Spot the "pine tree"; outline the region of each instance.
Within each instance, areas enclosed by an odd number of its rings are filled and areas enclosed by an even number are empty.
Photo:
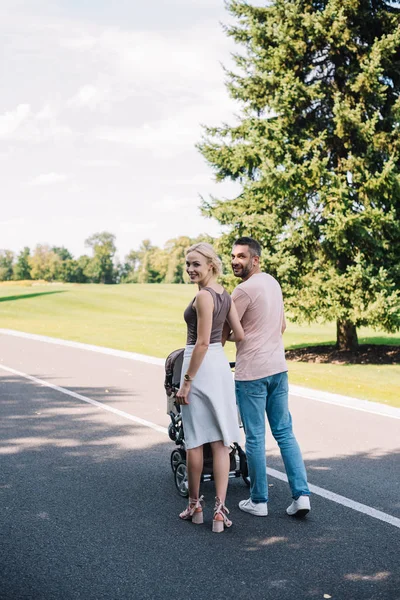
[[[264,249],[264,264],[279,280],[283,288],[287,307],[295,320],[335,320],[337,324],[337,342],[340,349],[354,349],[358,344],[356,328],[364,324],[391,332],[400,328],[400,12],[393,4],[379,0],[274,0],[263,8],[252,6],[241,0],[230,0],[227,6],[236,21],[225,30],[243,50],[234,55],[236,70],[227,72],[227,86],[231,95],[242,105],[239,120],[235,126],[207,127],[199,149],[215,172],[217,180],[231,179],[241,184],[241,194],[230,202],[213,198],[202,204],[204,213],[231,227],[222,240],[225,252],[229,252],[232,241],[239,235],[251,235],[260,241]]]

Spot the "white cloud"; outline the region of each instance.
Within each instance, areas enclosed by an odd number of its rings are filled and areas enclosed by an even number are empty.
[[[109,103],[107,97],[108,99],[108,92],[105,90],[98,90],[95,86],[87,84],[80,88],[78,92],[71,98],[67,102],[67,106],[78,108],[87,108],[93,110],[102,107],[108,107]]]
[[[97,40],[95,36],[88,35],[88,34],[81,33],[69,38],[61,38],[59,42],[60,46],[66,48],[78,50],[88,50],[96,46]]]
[[[50,120],[57,117],[57,112],[52,108],[50,104],[47,104],[43,106],[43,107],[36,115],[36,119],[39,120]]]
[[[157,223],[153,222],[138,223],[130,222],[122,222],[119,227],[119,231],[125,233],[136,233],[141,235],[145,238],[149,236],[150,232],[155,230],[157,226]]]
[[[55,3],[50,0],[5,0],[7,7],[0,9],[0,39],[5,51],[0,102],[0,154],[2,170],[2,191],[9,201],[2,208],[2,218],[8,220],[21,214],[26,215],[26,227],[2,234],[3,243],[10,249],[58,240],[76,253],[84,251],[84,240],[94,232],[107,229],[116,233],[119,252],[139,246],[142,239],[150,236],[154,244],[161,245],[169,238],[184,234],[195,235],[201,231],[217,232],[220,226],[200,216],[198,193],[221,195],[213,180],[213,173],[195,149],[195,143],[201,140],[201,124],[214,125],[233,120],[234,105],[224,88],[221,61],[229,67],[231,42],[220,29],[223,0],[184,1],[185,11],[174,1],[170,4],[154,0],[151,19],[146,8],[136,8],[135,3],[123,3],[126,19],[115,9],[110,20],[91,3]],[[56,204],[52,184],[66,182],[58,187]],[[28,73],[30,77],[20,77],[21,72]]]
[[[121,127],[109,128],[101,128],[94,132],[95,137],[99,140],[103,140],[116,143],[128,144],[142,151],[146,150],[151,151],[153,155],[160,158],[173,157],[185,151],[189,148],[193,149],[194,144],[200,135],[200,126],[194,123],[185,122],[185,119],[177,117],[154,123],[147,123],[140,127],[136,128],[125,128]]]
[[[5,226],[10,227],[14,227],[19,226],[25,224],[26,220],[22,218],[12,218],[14,219],[3,220],[5,221],[0,221],[0,225],[1,227]]]
[[[89,160],[85,160],[81,161],[82,166],[91,167],[117,167],[121,166],[122,163],[120,161],[112,159],[87,159]]]
[[[94,130],[93,135],[95,139],[133,146],[137,149],[150,151],[155,158],[172,158],[189,151],[195,152],[195,144],[200,141],[203,133],[201,123],[212,124],[232,113],[233,102],[226,94],[219,91],[206,93],[202,98],[198,98],[177,110],[172,106],[167,118],[155,120],[154,116],[139,127],[101,127]]]
[[[193,25],[183,30],[170,29],[155,31],[125,30],[114,27],[102,28],[91,28],[91,33],[76,30],[75,36],[70,36],[60,40],[61,46],[80,53],[81,59],[92,63],[96,70],[113,82],[111,94],[121,94],[121,86],[130,98],[148,98],[153,106],[159,106],[165,113],[165,103],[173,99],[175,106],[184,104],[205,91],[222,86],[223,72],[219,61],[223,56],[225,62],[231,62],[227,50],[232,44],[223,34],[217,20],[210,21]]]
[[[65,182],[69,178],[66,174],[51,172],[36,176],[29,184],[33,186],[48,185]]]
[[[214,181],[212,173],[207,174],[197,174],[190,177],[183,177],[179,179],[174,180],[175,185],[184,186],[199,186],[201,187],[213,185]]]
[[[74,134],[70,127],[60,122],[55,111],[47,104],[40,110],[36,113],[33,112],[30,104],[19,104],[14,110],[8,111],[4,114],[0,116],[0,140],[12,140],[22,142],[41,143],[50,140],[61,140],[66,138],[70,138]]]
[[[26,121],[31,114],[31,108],[29,104],[19,104],[13,111],[9,111],[2,115],[0,115],[0,138],[6,138],[12,137],[24,121]]]
[[[172,196],[165,196],[159,201],[155,201],[152,205],[154,210],[160,213],[160,212],[167,213],[171,211],[177,211],[182,209],[190,205],[193,206],[193,199],[189,200],[186,198],[179,198]]]

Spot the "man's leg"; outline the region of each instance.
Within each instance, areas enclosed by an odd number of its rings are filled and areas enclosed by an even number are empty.
[[[236,392],[236,396],[246,437],[246,453],[250,480],[251,484],[250,489],[252,502],[257,504],[268,502],[268,490],[266,472],[265,437],[265,413],[266,391],[266,379],[262,379],[254,381],[235,381]]]
[[[309,496],[310,492],[308,488],[306,470],[299,446],[293,432],[292,425],[292,419],[288,407],[288,374],[284,372],[268,377],[268,392],[266,406],[267,417],[271,428],[272,433],[279,446],[287,475],[293,498],[296,499],[301,496]]]

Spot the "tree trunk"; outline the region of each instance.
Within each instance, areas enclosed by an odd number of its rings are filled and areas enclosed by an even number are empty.
[[[350,351],[358,349],[358,339],[357,334],[356,327],[351,321],[347,320],[337,320],[337,338],[336,345],[339,350],[346,350]]]

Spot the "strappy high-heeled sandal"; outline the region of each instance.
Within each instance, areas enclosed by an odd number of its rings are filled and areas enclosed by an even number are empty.
[[[219,498],[220,497],[216,497],[215,500],[214,514],[212,528],[213,532],[219,533],[224,531],[224,527],[228,528],[232,526],[232,521],[229,520],[227,516],[229,513],[229,511]],[[221,518],[216,518],[219,516]]]
[[[201,497],[197,499],[189,498],[189,502],[188,507],[178,516],[183,520],[191,520],[195,524],[203,524],[203,509],[204,503],[202,495]]]

